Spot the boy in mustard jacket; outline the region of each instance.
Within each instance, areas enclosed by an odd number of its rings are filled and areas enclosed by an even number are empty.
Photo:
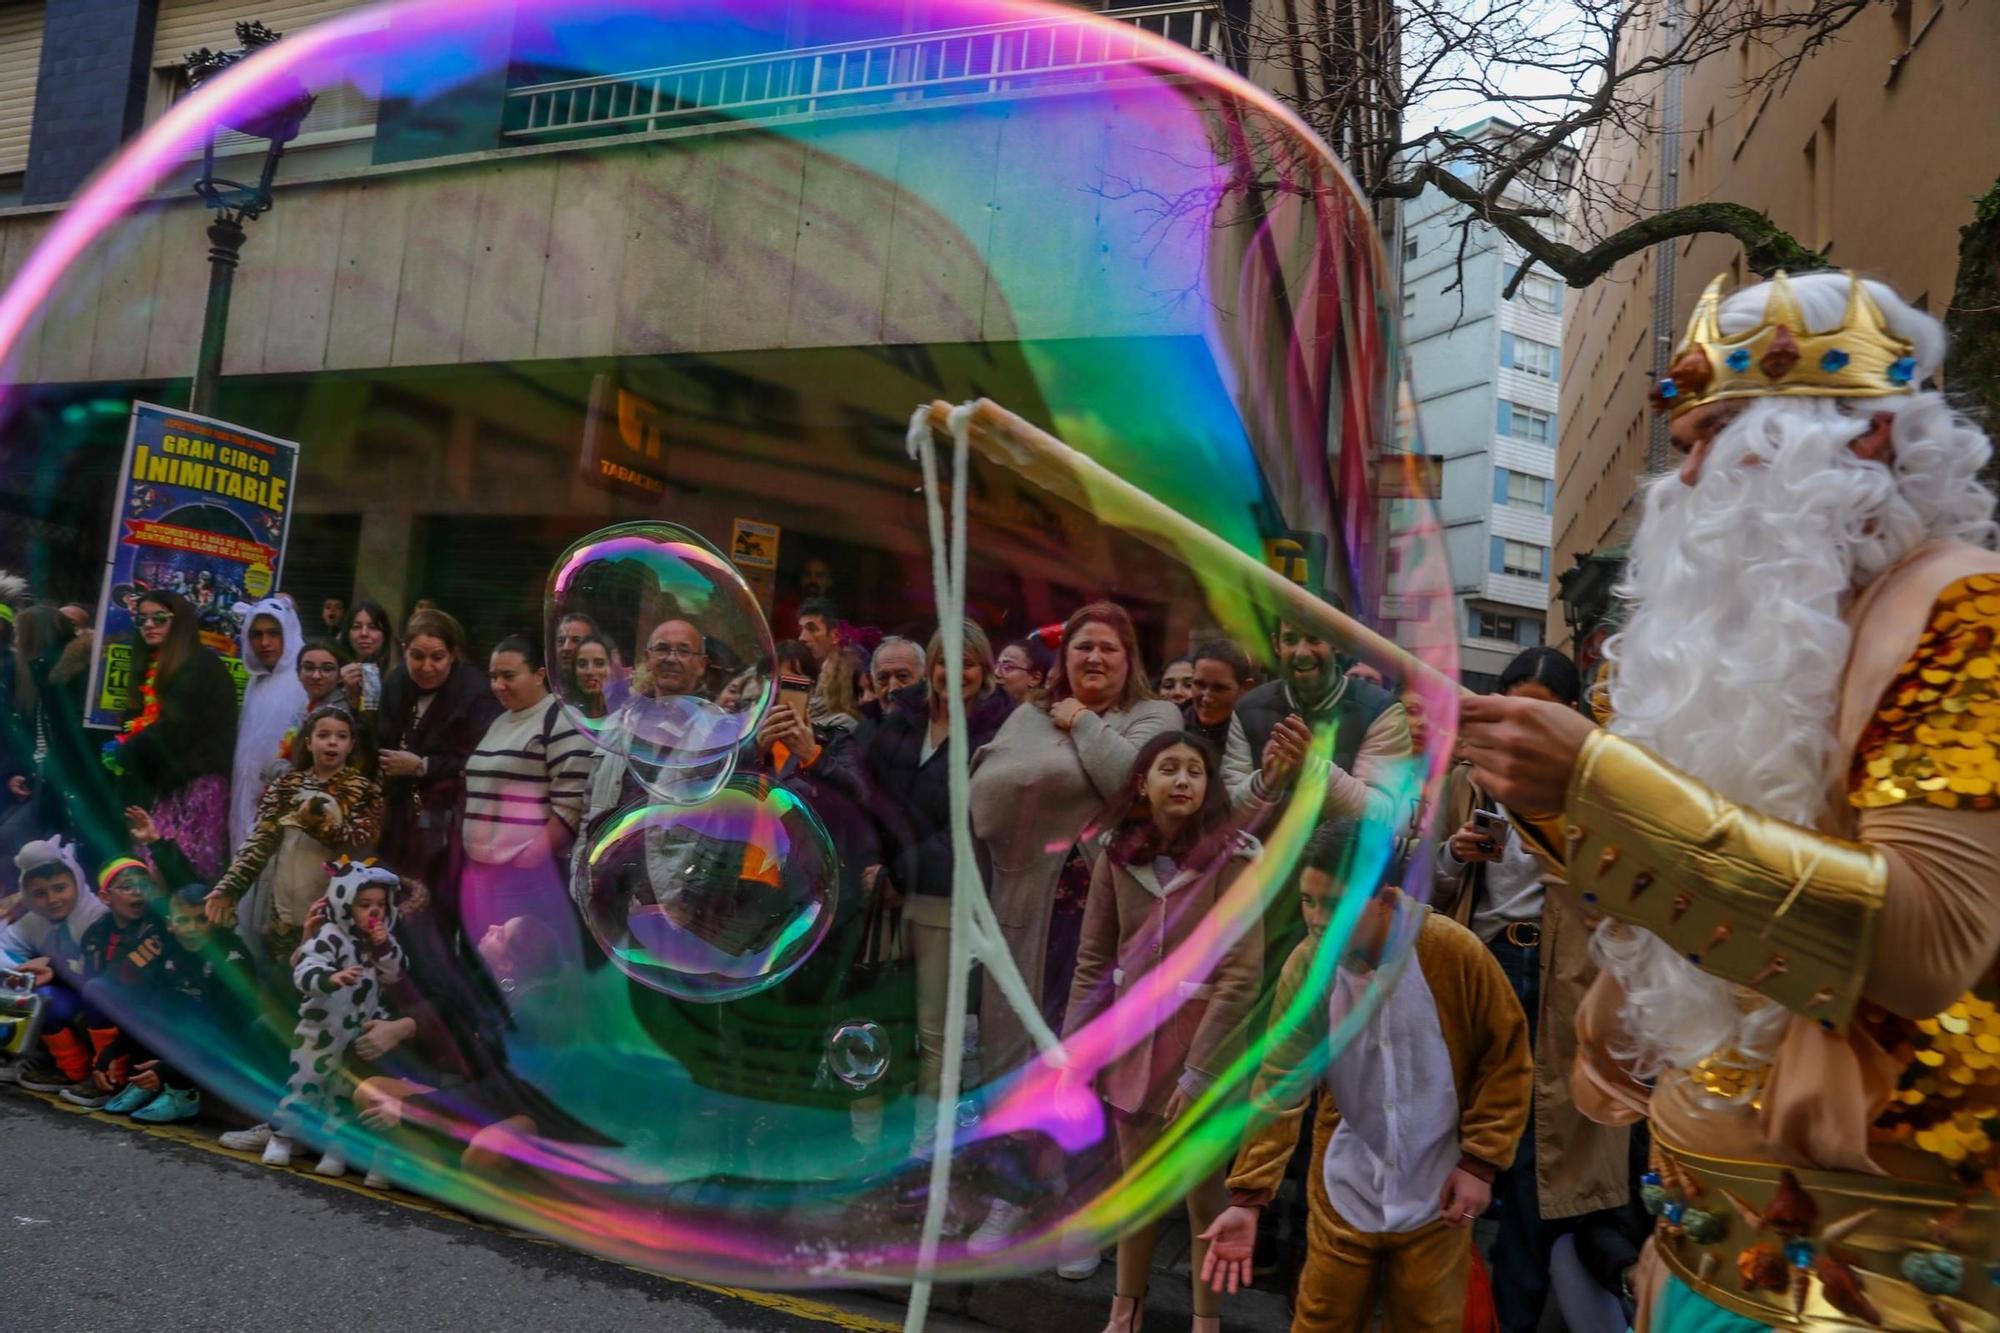
[[[1306,850],[1299,889],[1309,934],[1284,965],[1271,1015],[1280,1035],[1266,1054],[1253,1086],[1253,1104],[1268,1120],[1242,1147],[1228,1181],[1232,1206],[1203,1234],[1210,1246],[1202,1276],[1219,1290],[1232,1292],[1249,1282],[1257,1216],[1284,1175],[1314,1083],[1308,1070],[1332,1031],[1356,1029],[1320,1079],[1309,1182],[1308,1256],[1296,1296],[1293,1333],[1357,1333],[1372,1326],[1378,1300],[1391,1333],[1457,1333],[1464,1319],[1472,1224],[1487,1208],[1493,1178],[1510,1164],[1528,1116],[1533,1069],[1525,1016],[1497,961],[1476,935],[1385,884],[1367,902],[1337,966],[1311,974],[1357,839],[1353,820],[1322,824]],[[1284,1029],[1294,1002],[1314,988],[1317,992]]]

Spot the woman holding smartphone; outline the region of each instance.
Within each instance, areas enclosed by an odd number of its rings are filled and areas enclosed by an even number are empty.
[[[1461,764],[1451,776],[1444,795],[1444,825],[1455,830],[1439,851],[1433,904],[1479,934],[1502,965],[1526,1013],[1535,1057],[1534,1095],[1528,1127],[1512,1166],[1495,1180],[1492,1192],[1502,1220],[1492,1258],[1492,1277],[1498,1320],[1506,1333],[1532,1333],[1548,1294],[1551,1253],[1555,1242],[1586,1214],[1624,1204],[1629,1190],[1627,1128],[1598,1125],[1578,1113],[1568,1092],[1576,1011],[1595,972],[1587,951],[1592,927],[1563,893],[1550,891],[1561,884],[1515,834],[1504,807],[1471,782],[1469,765]],[[1567,655],[1539,646],[1518,655],[1500,675],[1499,693],[1578,706],[1582,695],[1578,673]]]

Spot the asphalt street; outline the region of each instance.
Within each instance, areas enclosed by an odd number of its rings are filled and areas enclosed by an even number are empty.
[[[708,1289],[667,1280],[433,1210],[407,1195],[376,1195],[201,1146],[196,1136],[168,1137],[49,1104],[10,1086],[0,1095],[0,1330],[65,1329],[83,1333],[285,1329],[298,1333],[368,1333],[422,1329],[583,1333],[886,1330],[900,1328],[898,1308],[866,1297],[826,1299]],[[930,1322],[939,1333],[960,1333],[975,1326],[947,1317]]]

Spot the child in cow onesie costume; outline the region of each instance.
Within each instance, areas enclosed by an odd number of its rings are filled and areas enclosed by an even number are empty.
[[[392,935],[398,876],[387,868],[343,858],[332,866],[333,874],[326,891],[327,919],[303,944],[292,977],[302,998],[286,1094],[272,1117],[273,1134],[262,1159],[269,1165],[290,1165],[294,1137],[317,1116],[330,1140],[337,1123],[335,1093],[347,1053],[368,1022],[389,1017],[383,992],[403,976],[404,958]],[[315,1169],[320,1174],[343,1175],[347,1166],[336,1146],[330,1146]]]

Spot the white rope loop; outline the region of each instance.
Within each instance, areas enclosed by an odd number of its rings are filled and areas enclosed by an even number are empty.
[[[947,691],[949,800],[954,867],[952,884],[948,1006],[928,1196],[916,1271],[906,1315],[905,1333],[921,1333],[927,1317],[937,1250],[949,1201],[950,1172],[963,1074],[964,1037],[969,1017],[968,982],[975,961],[983,964],[1040,1049],[1062,1060],[1060,1044],[1025,985],[993,913],[977,871],[969,814],[970,753],[965,702],[959,689]],[[906,438],[910,453],[921,464],[932,559],[932,573],[943,660],[955,664],[963,662],[966,588],[967,477],[973,402],[951,410],[947,424],[954,444],[949,536],[941,499],[935,436],[928,407],[920,407],[912,414]]]

